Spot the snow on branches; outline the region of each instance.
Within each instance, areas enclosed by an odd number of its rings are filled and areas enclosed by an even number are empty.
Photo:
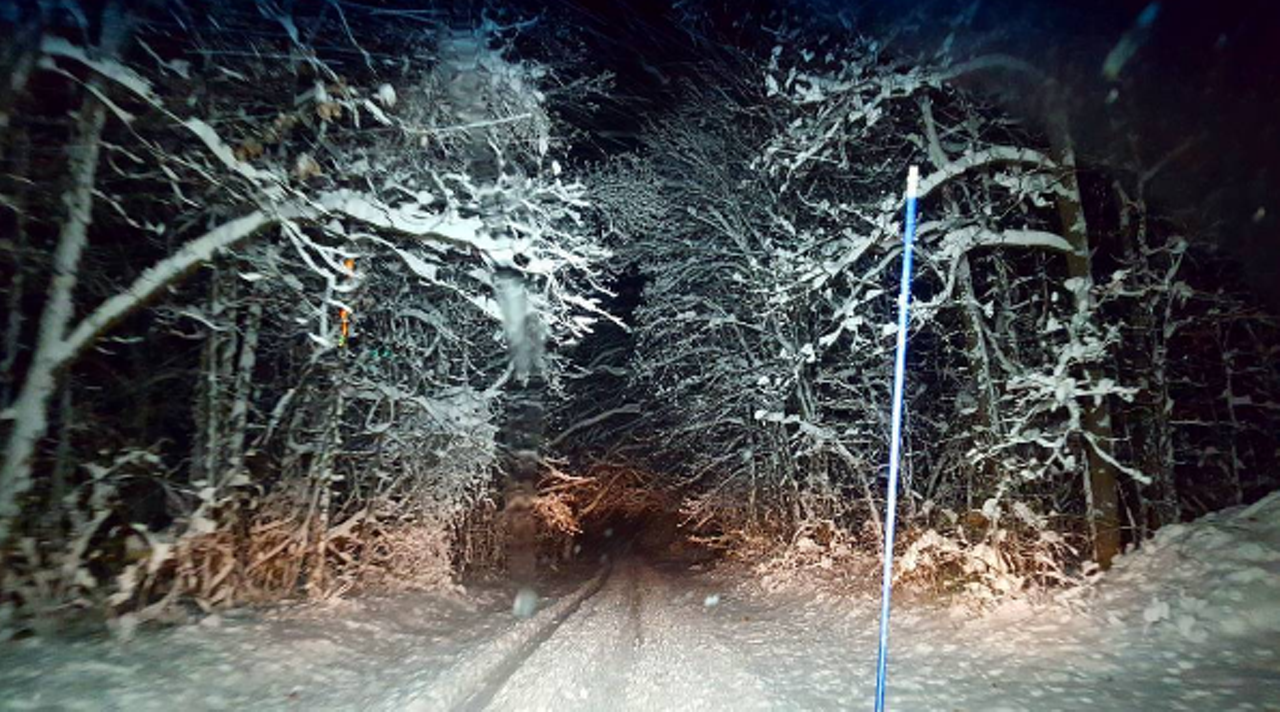
[[[1092,255],[1106,229],[1087,225],[1069,137],[1056,118],[1046,128],[1013,120],[979,95],[952,87],[956,65],[895,59],[873,43],[853,41],[837,54],[781,45],[757,65],[761,85],[731,92],[692,87],[666,119],[653,125],[638,156],[613,165],[605,204],[621,257],[639,264],[646,280],[631,384],[654,438],[688,485],[701,489],[699,511],[720,509],[730,521],[764,523],[760,499],[787,513],[794,528],[832,519],[876,529],[888,432],[887,409],[905,165],[922,163],[922,204],[907,434],[911,465],[906,474],[908,520],[922,525],[980,509],[989,525],[968,539],[993,544],[1007,535],[999,514],[1017,511],[1036,521],[1069,513],[1088,523],[1097,542],[1117,531],[1116,493],[1121,487],[1148,492],[1162,475],[1142,468],[1117,441],[1111,411],[1123,412],[1142,390],[1117,365],[1117,347],[1126,336],[1117,317],[1123,271],[1096,283]],[[1061,558],[1070,549],[1039,537],[1039,527],[1024,540]]]
[[[46,497],[45,466],[38,446],[49,430],[48,408],[79,360],[99,345],[110,329],[152,307],[161,340],[200,343],[199,364],[192,363],[194,438],[184,466],[171,469],[174,497],[164,561],[133,571],[127,602],[161,577],[221,605],[243,591],[291,591],[300,583],[319,596],[347,588],[382,536],[412,541],[391,528],[433,527],[444,547],[435,576],[449,575],[449,525],[488,496],[502,383],[509,375],[503,359],[499,274],[518,273],[527,286],[529,311],[549,338],[571,342],[607,315],[598,302],[608,254],[583,217],[590,204],[586,189],[561,166],[567,146],[542,92],[548,71],[535,61],[510,57],[509,42],[525,26],[503,27],[488,21],[468,30],[430,22],[389,26],[359,9],[330,6],[248,16],[228,6],[181,12],[180,29],[153,20],[144,9],[110,7],[122,19],[120,35],[87,47],[78,33],[53,30],[39,43],[39,70],[85,95],[76,155],[92,158],[70,168],[78,198],[64,224],[62,278],[50,299],[25,387],[6,414],[23,425],[9,430],[0,489],[0,541],[34,526],[21,496]],[[220,538],[259,527],[273,532],[257,561],[222,557]],[[95,280],[92,298],[74,293],[77,272],[108,264],[114,249],[131,255]],[[226,566],[235,571],[189,581],[171,570]],[[365,22],[380,26],[375,43],[356,44],[352,29]],[[9,130],[35,132],[39,116]]]

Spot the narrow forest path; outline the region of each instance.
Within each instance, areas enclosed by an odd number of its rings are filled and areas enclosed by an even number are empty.
[[[767,590],[747,567],[712,567],[631,557],[592,571],[582,580],[545,583],[540,611],[525,621],[510,614],[511,586],[476,587],[463,597],[421,594],[235,613],[165,630],[141,631],[135,640],[39,638],[0,644],[0,710],[353,710],[805,710],[870,708],[877,604],[874,594],[838,594],[800,580],[783,590]],[[982,615],[957,607],[905,602],[896,609],[892,639],[890,705],[897,710],[1280,710],[1280,522],[1280,494],[1246,509],[1221,513],[1192,524],[1167,527],[1141,551],[1125,557],[1100,582],[1042,603],[1013,602]]]
[[[696,578],[665,573],[635,558],[619,562],[604,588],[550,638],[508,679],[492,702],[492,710],[546,709],[550,710],[655,709],[723,710],[730,699],[735,710],[777,709],[782,701],[769,696],[768,683],[748,666],[725,631],[733,629],[732,621],[707,604],[712,588]]]

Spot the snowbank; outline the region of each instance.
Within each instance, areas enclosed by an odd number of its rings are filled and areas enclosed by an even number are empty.
[[[1270,631],[1280,633],[1280,491],[1248,507],[1238,507],[1211,514],[1191,523],[1167,526],[1136,550],[1117,559],[1111,571],[1100,577],[1087,599],[1089,608],[1105,616],[1111,624],[1130,623],[1139,615],[1145,633],[1181,637],[1198,644],[1215,635],[1238,636]]]

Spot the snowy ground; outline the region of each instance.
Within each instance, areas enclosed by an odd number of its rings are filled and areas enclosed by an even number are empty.
[[[0,709],[186,710],[227,709],[757,710],[869,708],[877,606],[875,599],[809,592],[767,593],[742,573],[692,571],[678,564],[623,560],[589,582],[556,588],[531,620],[516,620],[509,611],[509,590],[480,589],[465,599],[411,596],[223,616],[197,625],[143,633],[127,644],[104,640],[26,640],[0,646]],[[1250,508],[1217,514],[1193,524],[1167,528],[1139,553],[1126,557],[1101,581],[1066,600],[1047,605],[1011,604],[985,616],[922,606],[897,608],[892,641],[890,707],[909,710],[1280,710],[1280,498],[1279,493]]]

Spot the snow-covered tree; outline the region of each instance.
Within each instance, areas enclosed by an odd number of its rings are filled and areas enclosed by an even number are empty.
[[[326,553],[336,530],[349,538],[376,515],[403,524],[411,515],[432,520],[447,568],[449,523],[487,491],[503,384],[529,365],[503,359],[503,343],[537,339],[573,340],[603,314],[596,297],[604,251],[582,221],[587,195],[561,164],[566,149],[547,107],[545,68],[506,53],[526,24],[451,24],[449,17],[406,12],[394,31],[379,31],[375,47],[352,33],[365,22],[385,25],[382,13],[330,4],[293,11],[264,1],[251,16],[227,7],[178,8],[180,31],[137,8],[108,4],[95,47],[85,45],[79,32],[52,26],[39,44],[41,78],[83,87],[84,103],[69,139],[68,186],[47,299],[30,358],[8,368],[22,384],[6,411],[6,452],[0,479],[0,541],[20,538],[46,495],[41,449],[58,383],[111,329],[151,306],[177,339],[200,338],[191,458],[175,486],[184,505],[171,512],[184,527],[163,536],[147,535],[157,553],[142,570],[154,580],[163,560],[221,569],[204,543],[271,515],[290,528],[279,549],[264,552],[296,561],[294,573],[274,583],[288,590],[304,568],[316,591],[331,590],[324,570],[352,553]],[[514,276],[525,290],[520,315],[510,314],[502,280]],[[267,564],[241,556],[232,569],[245,578]],[[90,289],[76,287],[87,266],[120,269],[95,274]],[[39,116],[14,123],[14,133],[37,131]],[[120,248],[132,256],[123,266],[111,259]],[[193,294],[181,283],[195,274]]]
[[[908,507],[925,518],[982,520],[978,538],[1004,537],[1003,514],[1037,529],[1046,514],[1081,513],[1092,526],[1097,558],[1105,563],[1118,547],[1117,471],[1141,485],[1150,477],[1116,457],[1108,410],[1134,396],[1134,388],[1117,380],[1113,358],[1120,331],[1100,309],[1115,279],[1096,284],[1083,202],[1066,127],[1017,121],[978,94],[957,89],[952,82],[987,65],[894,56],[869,40],[806,46],[804,36],[784,33],[771,54],[756,63],[760,83],[691,90],[683,106],[650,129],[628,196],[614,207],[620,225],[634,231],[618,249],[639,266],[648,281],[637,327],[636,392],[657,442],[678,452],[687,483],[697,483],[727,510],[752,502],[763,487],[776,511],[788,512],[791,528],[831,519],[875,529],[881,491],[877,474],[885,455],[902,184],[906,164],[921,164],[923,209],[908,428],[913,466],[908,473]]]

